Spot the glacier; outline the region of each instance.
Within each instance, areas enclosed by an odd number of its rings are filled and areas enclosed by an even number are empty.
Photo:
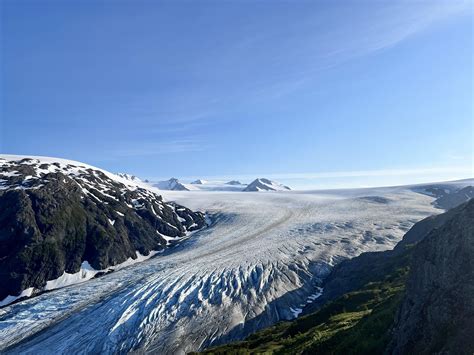
[[[332,266],[345,258],[353,257],[363,252],[391,249],[412,225],[426,216],[442,212],[432,205],[433,197],[421,194],[408,187],[392,187],[345,190],[268,192],[264,194],[252,192],[246,193],[202,191],[159,191],[165,198],[193,209],[207,211],[212,224],[156,257],[80,284],[54,290],[0,309],[0,352],[13,354],[88,353],[127,353],[131,351],[180,354],[244,337],[252,332],[281,320],[294,318],[305,303],[309,303],[321,293],[321,282]]]

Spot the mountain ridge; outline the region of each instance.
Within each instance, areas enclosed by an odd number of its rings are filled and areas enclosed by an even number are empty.
[[[0,254],[0,302],[11,300],[27,291],[27,296],[44,290],[48,282],[56,280],[58,284],[63,284],[64,279],[84,271],[85,278],[90,277],[88,266],[98,271],[121,264],[130,259],[134,261],[165,249],[190,233],[205,226],[204,215],[173,203],[164,201],[162,197],[138,184],[97,168],[63,159],[13,156],[1,155],[0,160]]]

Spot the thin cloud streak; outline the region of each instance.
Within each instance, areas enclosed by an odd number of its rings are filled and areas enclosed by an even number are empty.
[[[406,8],[408,4],[403,2],[392,4],[393,8],[377,13],[378,22],[368,27],[364,25],[359,26],[350,24],[347,28],[338,29],[331,31],[323,38],[314,38],[307,34],[301,48],[292,48],[292,52],[297,52],[302,57],[312,58],[313,65],[307,65],[305,69],[297,71],[287,70],[282,70],[280,76],[274,77],[271,82],[257,84],[252,98],[262,99],[267,98],[279,98],[302,89],[315,78],[317,74],[336,67],[357,58],[373,54],[380,51],[394,47],[401,43],[441,22],[454,17],[468,14],[472,9],[472,4],[467,1],[440,2],[425,4],[412,4],[410,13],[402,13],[401,9]],[[297,33],[294,37],[286,40],[291,41],[301,37],[301,33]],[[308,43],[315,43],[312,49]],[[399,6],[404,4],[404,8]],[[307,33],[312,33],[309,29]]]
[[[474,175],[473,169],[465,166],[457,166],[453,167],[439,167],[429,168],[407,169],[386,169],[376,170],[354,171],[329,172],[315,173],[300,173],[278,174],[267,174],[273,178],[288,179],[307,179],[330,178],[364,177],[375,177],[398,176],[411,176],[444,173],[470,173]]]
[[[134,143],[126,144],[122,144],[122,147],[108,151],[105,155],[111,159],[138,157],[156,156],[166,154],[173,154],[189,152],[200,152],[209,147],[201,141],[192,139],[183,139],[180,140],[156,142],[152,142],[141,144],[136,148]],[[129,146],[124,149],[123,145]]]
[[[288,28],[275,30],[258,34],[259,22],[252,23],[240,33],[241,39],[235,42],[216,45],[212,50],[212,55],[194,58],[193,79],[188,81],[185,86],[166,92],[146,92],[127,98],[122,98],[115,106],[120,106],[121,115],[116,118],[126,125],[142,122],[164,131],[189,131],[193,129],[192,124],[207,125],[216,120],[226,120],[230,113],[236,109],[271,100],[272,105],[277,105],[286,97],[305,89],[318,80],[318,75],[357,58],[369,55],[396,46],[417,34],[444,20],[467,13],[471,10],[469,2],[451,1],[431,3],[410,3],[400,2],[378,8],[375,1],[370,22],[359,18],[344,26],[335,28],[330,26],[330,19],[321,19],[319,14],[311,15],[300,23],[293,24]],[[279,43],[272,51],[259,57],[252,54],[260,51],[269,42]],[[242,70],[235,62],[235,58],[241,59],[245,64]],[[315,23],[326,28],[324,32],[316,31]],[[289,68],[288,63],[294,63]]]

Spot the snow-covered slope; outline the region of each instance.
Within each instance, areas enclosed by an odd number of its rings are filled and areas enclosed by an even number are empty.
[[[277,182],[264,178],[257,178],[246,187],[243,191],[253,192],[264,191],[286,191],[290,190],[290,188]]]
[[[42,174],[50,172],[56,172],[61,169],[67,171],[72,176],[77,175],[90,169],[101,172],[110,179],[123,184],[133,189],[139,186],[135,181],[131,181],[116,174],[114,174],[100,168],[91,165],[76,161],[67,159],[53,157],[39,156],[12,155],[10,154],[0,154],[0,161],[3,165],[12,162],[19,162],[23,160],[27,164],[34,166],[32,167],[38,166],[38,173]],[[41,164],[46,164],[42,169]]]
[[[284,191],[265,194],[249,194],[230,192],[216,192],[162,191],[166,198],[196,209],[210,211],[213,222],[210,228],[195,233],[191,238],[160,256],[77,286],[53,291],[0,310],[3,325],[0,329],[0,351],[15,353],[125,353],[132,350],[168,354],[182,354],[230,339],[240,339],[255,330],[281,320],[295,317],[302,305],[317,297],[321,279],[336,262],[363,252],[392,248],[415,222],[440,210],[431,205],[432,197],[414,192],[411,188],[391,188],[309,192]]]
[[[116,175],[120,176],[119,177],[128,181],[138,182],[142,182],[140,181],[142,180],[134,175],[129,174],[125,173],[117,173]]]
[[[163,201],[162,197],[138,183],[83,163],[53,158],[0,155],[0,307],[20,297],[86,280],[101,272],[107,272],[150,257],[187,236],[192,232],[204,226],[204,216],[200,213],[195,213],[182,206]]]

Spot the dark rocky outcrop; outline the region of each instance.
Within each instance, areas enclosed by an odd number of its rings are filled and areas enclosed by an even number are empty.
[[[203,214],[172,203],[165,203],[160,196],[137,185],[126,185],[114,179],[113,175],[90,167],[64,163],[45,162],[35,159],[25,159],[20,161],[0,160],[0,301],[9,295],[16,296],[29,287],[41,290],[48,280],[59,278],[64,272],[75,273],[80,270],[82,262],[87,261],[93,268],[100,270],[123,262],[129,258],[137,259],[137,251],[143,255],[164,249],[174,240],[178,240],[189,232],[203,227],[205,223]]]
[[[474,188],[472,185],[472,179],[467,179],[465,180],[460,180],[455,183],[445,183],[425,185],[417,186],[413,188],[413,191],[434,197],[435,199],[432,203],[435,207],[446,210],[451,209],[469,200],[474,197]]]
[[[452,217],[439,227],[432,230],[415,248],[412,259],[410,276],[407,283],[405,296],[396,319],[393,332],[393,339],[389,347],[389,353],[400,354],[408,353],[427,354],[433,353],[470,354],[474,353],[474,211],[474,200],[457,208],[451,212]]]
[[[434,201],[434,205],[440,208],[448,210],[457,206],[465,202],[474,197],[474,186],[467,186],[463,188],[455,191],[451,193],[445,194],[438,198]]]

